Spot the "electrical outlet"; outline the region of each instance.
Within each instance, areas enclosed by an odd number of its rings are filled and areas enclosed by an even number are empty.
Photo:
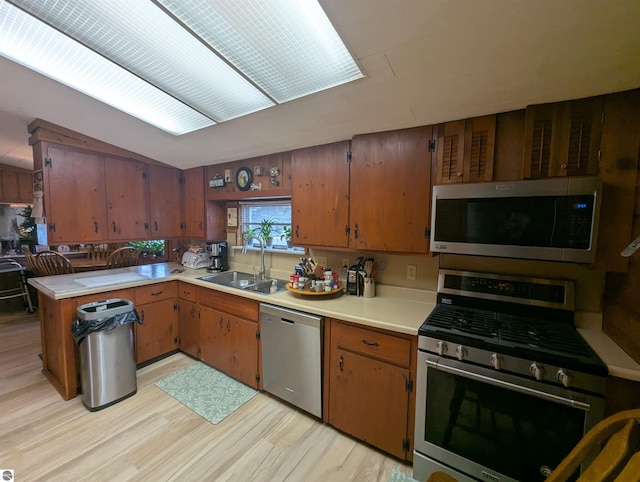
[[[323,256],[317,256],[315,259],[316,263],[326,268],[327,266],[327,257]]]
[[[415,280],[416,278],[416,266],[414,265],[407,265],[407,279],[410,280]]]
[[[343,258],[342,261],[342,266],[346,266],[348,268],[350,266],[349,261],[349,259],[347,258]]]

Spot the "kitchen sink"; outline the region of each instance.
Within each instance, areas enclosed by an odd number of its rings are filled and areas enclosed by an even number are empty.
[[[235,271],[230,271],[213,275],[209,275],[198,278],[198,279],[216,284],[238,287],[245,286],[251,283],[256,283],[254,275]]]
[[[231,287],[239,289],[252,291],[264,294],[272,294],[284,291],[287,282],[282,280],[274,279],[270,279],[259,281],[255,279],[254,275],[241,272],[234,271],[230,272],[224,272],[219,274],[200,277],[197,279],[216,284]],[[276,287],[273,293],[271,291],[272,286]]]
[[[284,291],[286,290],[286,281],[275,279],[267,279],[269,280],[257,282],[251,285],[241,288],[247,291],[253,291],[265,294],[272,294]],[[271,292],[272,286],[273,286],[275,291]]]

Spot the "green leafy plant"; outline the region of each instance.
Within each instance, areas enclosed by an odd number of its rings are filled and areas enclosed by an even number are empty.
[[[292,230],[290,226],[284,226],[283,231],[284,232],[280,235],[280,239],[282,239],[286,240],[287,244],[288,247],[292,247]]]
[[[164,252],[165,245],[163,240],[149,240],[147,241],[135,241],[127,243],[128,246],[132,247],[142,253],[152,253],[159,254]]]
[[[249,237],[254,236],[258,236],[257,228],[246,228],[248,229],[244,230],[242,236],[243,236],[243,240],[246,241]]]
[[[263,241],[266,245],[270,245],[272,241],[272,237],[273,229],[275,221],[272,219],[268,219],[266,218],[261,221],[259,228],[257,229],[258,235]]]

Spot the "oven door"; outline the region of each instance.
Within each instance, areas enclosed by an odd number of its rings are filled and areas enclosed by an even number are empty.
[[[524,482],[544,481],[548,474],[568,453],[591,427],[603,418],[604,399],[545,384],[537,381],[445,358],[419,351],[416,403],[414,478],[425,481],[428,476],[425,460],[431,461],[430,467],[443,467],[453,474],[462,474],[479,480]]]

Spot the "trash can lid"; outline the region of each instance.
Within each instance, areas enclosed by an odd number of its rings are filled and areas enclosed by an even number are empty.
[[[133,302],[127,299],[114,298],[81,305],[77,309],[77,317],[82,320],[91,321],[107,317],[111,317],[132,311],[134,310]]]

